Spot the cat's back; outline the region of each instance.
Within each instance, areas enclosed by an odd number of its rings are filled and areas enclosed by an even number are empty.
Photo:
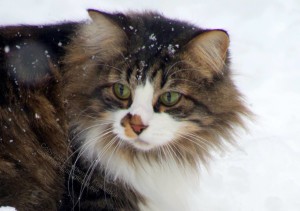
[[[68,155],[68,148],[65,117],[61,92],[61,82],[59,69],[61,57],[64,53],[64,48],[74,27],[71,23],[67,25],[42,26],[12,26],[0,28],[0,144],[0,205],[14,206],[19,210],[56,210],[63,192],[65,161]]]

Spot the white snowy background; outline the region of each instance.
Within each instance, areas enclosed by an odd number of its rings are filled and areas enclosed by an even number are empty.
[[[241,133],[238,139],[239,147],[231,149],[221,154],[217,154],[208,169],[203,169],[201,175],[201,195],[199,199],[202,205],[199,211],[300,211],[300,205],[300,0],[294,0],[171,0],[133,0],[129,1],[121,0],[24,0],[0,0],[0,25],[11,24],[40,24],[68,20],[82,20],[88,18],[85,8],[93,8],[106,11],[149,10],[157,10],[168,16],[189,21],[205,28],[223,28],[229,32],[231,39],[232,66],[235,74],[235,80],[239,88],[243,92],[250,107],[257,116],[255,122],[249,124],[250,134]]]

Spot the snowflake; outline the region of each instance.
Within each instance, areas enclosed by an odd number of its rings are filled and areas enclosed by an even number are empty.
[[[158,40],[157,39],[154,33],[152,33],[149,37],[150,40],[154,41]]]

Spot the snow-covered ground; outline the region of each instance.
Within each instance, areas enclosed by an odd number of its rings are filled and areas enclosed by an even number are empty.
[[[6,207],[2,206],[4,207],[0,207],[0,211],[16,211],[16,209],[12,207],[10,207],[4,206]]]
[[[300,211],[300,205],[300,46],[300,0],[229,0],[225,1],[215,0],[175,0],[171,1],[163,0],[133,0],[129,1],[121,0],[85,0],[0,0],[0,24],[33,23],[46,23],[67,20],[81,20],[87,18],[86,8],[95,8],[107,11],[147,10],[157,10],[168,16],[189,21],[203,27],[212,28],[225,28],[231,36],[231,49],[233,66],[236,82],[246,97],[248,103],[257,117],[255,123],[249,123],[250,134],[241,133],[239,139],[239,148],[234,148],[227,152],[216,156],[209,169],[202,171],[202,193],[198,200],[202,202],[201,211]]]

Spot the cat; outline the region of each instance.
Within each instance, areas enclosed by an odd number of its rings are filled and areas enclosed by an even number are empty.
[[[219,29],[213,30],[203,29],[186,22],[167,18],[155,12],[131,13],[107,13],[89,9],[91,21],[40,26],[3,27],[0,31],[0,50],[1,90],[1,120],[0,183],[0,205],[14,206],[19,210],[147,210],[201,210],[195,197],[199,187],[199,166],[206,164],[212,150],[222,148],[223,139],[233,143],[232,135],[236,126],[243,126],[243,116],[247,116],[251,113],[246,107],[241,95],[232,81],[229,57],[229,37],[226,31]],[[31,135],[23,135],[24,130]],[[24,150],[29,144],[30,150]]]
[[[110,14],[93,10],[88,10],[92,21],[79,27],[76,34],[66,49],[63,68],[64,94],[69,125],[69,134],[75,156],[68,186],[73,197],[73,207],[82,207],[88,210],[95,210],[99,207],[98,195],[84,186],[92,186],[97,183],[97,178],[110,184],[116,185],[118,192],[127,199],[131,206],[120,210],[139,210],[143,211],[154,210],[164,211],[201,210],[194,197],[199,187],[199,165],[206,164],[212,150],[222,148],[223,139],[232,142],[235,126],[243,126],[243,116],[247,116],[251,113],[245,105],[242,96],[235,86],[231,76],[229,53],[229,36],[226,31],[219,29],[213,30],[203,29],[186,22],[170,19],[154,12],[132,13],[125,14],[119,13]],[[85,173],[81,183],[72,181],[78,167]],[[112,210],[118,210],[115,206]]]

